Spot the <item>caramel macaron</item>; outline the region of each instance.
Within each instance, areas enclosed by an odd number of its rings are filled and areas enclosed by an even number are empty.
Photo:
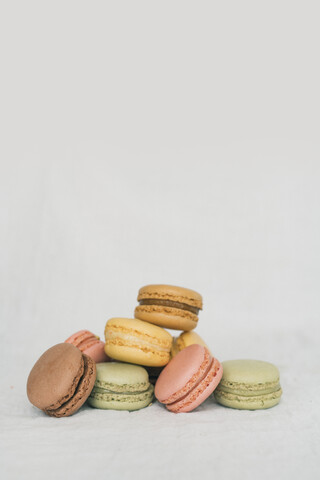
[[[136,308],[134,314],[135,318],[169,329],[189,331],[193,329],[197,326],[199,309],[201,311],[203,303],[201,295],[195,291],[185,288],[167,285],[148,285],[140,288],[137,299],[139,304]]]

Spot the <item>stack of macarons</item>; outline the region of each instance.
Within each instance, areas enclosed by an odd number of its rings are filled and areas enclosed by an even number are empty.
[[[154,397],[170,411],[175,413],[192,411],[200,405],[213,393],[217,403],[228,407],[251,410],[271,407],[279,403],[282,392],[279,382],[279,372],[276,367],[266,362],[251,360],[236,360],[220,363],[211,353],[207,345],[193,329],[197,326],[199,313],[203,305],[201,295],[193,290],[166,285],[149,285],[140,289],[138,295],[139,304],[135,309],[133,318],[111,318],[105,325],[105,343],[88,330],[82,330],[72,335],[63,343],[55,346],[45,352],[36,363],[30,373],[27,384],[27,394],[31,403],[49,415],[59,417],[73,415],[88,399],[88,404],[98,409],[137,410],[151,405]],[[179,336],[173,337],[166,329],[182,331]]]

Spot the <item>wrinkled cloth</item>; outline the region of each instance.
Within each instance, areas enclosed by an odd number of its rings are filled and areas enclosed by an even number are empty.
[[[277,360],[281,375],[281,384],[284,393],[279,405],[268,410],[254,411],[240,411],[221,407],[211,397],[194,412],[186,414],[172,414],[156,401],[149,407],[136,412],[106,411],[93,409],[86,405],[75,416],[60,419],[50,418],[28,403],[25,391],[27,372],[32,365],[29,351],[21,352],[17,360],[6,363],[6,372],[1,381],[1,479],[60,479],[69,478],[86,479],[90,478],[131,479],[226,479],[313,479],[318,478],[320,473],[320,431],[319,427],[320,369],[319,347],[315,336],[290,331],[287,335],[271,332],[260,340],[262,345],[272,344],[272,356]],[[253,339],[261,338],[257,333],[248,338],[247,332],[239,332],[236,337],[248,350]]]

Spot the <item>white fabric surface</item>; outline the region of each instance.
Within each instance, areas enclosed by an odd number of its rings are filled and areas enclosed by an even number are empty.
[[[250,351],[250,343],[255,342],[257,350],[261,349],[261,357],[272,361],[263,345],[273,344],[273,356],[280,368],[283,396],[279,405],[269,410],[251,412],[228,409],[218,405],[210,398],[194,412],[187,414],[172,414],[156,402],[150,407],[133,413],[96,410],[86,406],[73,416],[65,419],[49,418],[29,404],[25,392],[25,384],[28,371],[32,364],[27,361],[32,355],[18,356],[23,362],[13,368],[7,363],[10,373],[2,379],[1,396],[1,478],[8,479],[74,478],[83,479],[91,478],[136,479],[217,478],[221,480],[238,479],[316,479],[320,473],[319,449],[320,431],[319,427],[320,365],[318,342],[312,335],[299,332],[284,334],[249,333],[239,331],[235,337]]]

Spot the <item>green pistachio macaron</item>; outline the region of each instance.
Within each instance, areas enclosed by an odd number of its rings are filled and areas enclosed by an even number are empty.
[[[150,384],[147,371],[142,367],[124,363],[112,362],[110,363],[99,363],[96,365],[97,371],[96,381],[93,389],[88,399],[88,403],[93,407],[101,409],[126,410],[130,411],[140,409],[148,406],[152,402],[154,389],[153,385]]]
[[[272,364],[264,361],[241,359],[243,360],[232,360],[223,362],[223,375],[220,383],[213,395],[219,404],[232,408],[251,410],[266,409],[274,406],[279,403],[282,392],[279,381],[279,370]]]

